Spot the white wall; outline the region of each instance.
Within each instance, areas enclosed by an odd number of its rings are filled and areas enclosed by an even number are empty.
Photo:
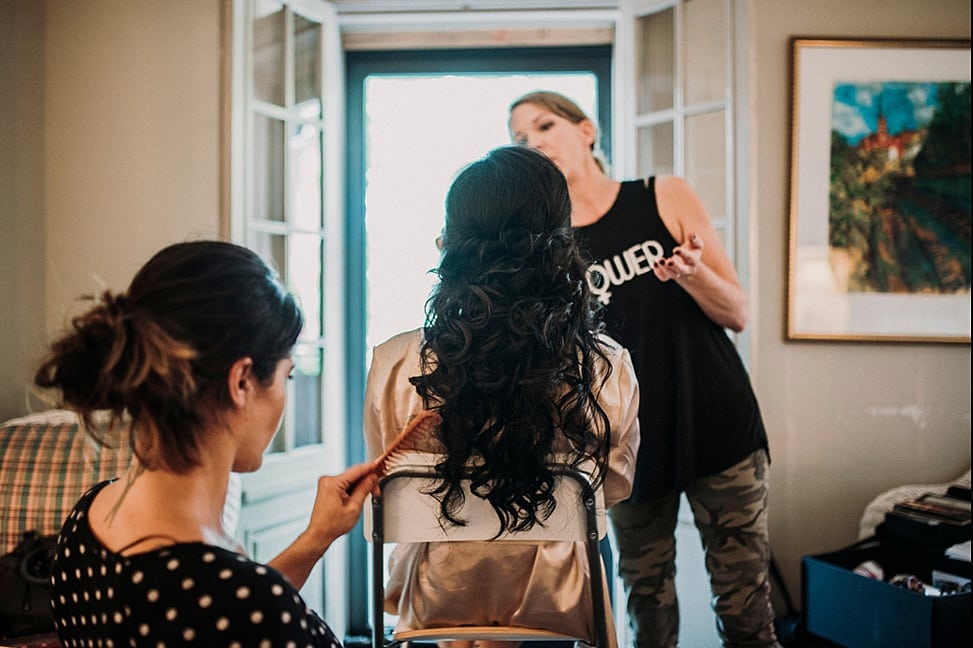
[[[789,36],[847,37],[970,37],[970,3],[966,0],[751,0],[752,75],[751,86],[755,148],[751,153],[753,186],[751,226],[755,228],[756,247],[751,279],[755,296],[752,374],[769,433],[772,456],[770,525],[772,545],[794,598],[799,600],[801,555],[840,548],[856,540],[861,511],[875,495],[897,484],[948,482],[970,467],[970,345],[794,343],[784,342],[787,264],[789,129]]]

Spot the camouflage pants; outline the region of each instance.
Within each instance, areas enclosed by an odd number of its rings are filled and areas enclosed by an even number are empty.
[[[696,481],[685,490],[702,542],[720,634],[726,647],[777,646],[768,575],[770,556],[767,522],[767,454],[761,449],[722,473]],[[675,587],[675,532],[680,496],[677,491],[653,501],[636,503],[624,502],[611,507],[609,514],[618,550],[618,570],[625,587],[628,615],[638,648],[675,647],[678,641],[679,613]]]

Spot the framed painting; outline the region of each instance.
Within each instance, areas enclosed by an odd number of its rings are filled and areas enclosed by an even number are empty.
[[[970,343],[971,309],[971,61],[969,40],[825,40],[799,37],[791,39],[792,99],[787,339],[903,342]]]

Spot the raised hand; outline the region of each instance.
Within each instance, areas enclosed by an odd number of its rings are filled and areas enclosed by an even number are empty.
[[[662,281],[674,280],[684,278],[693,277],[697,272],[700,266],[703,248],[703,241],[701,237],[691,231],[682,245],[674,248],[672,256],[657,260],[653,266],[654,274]]]

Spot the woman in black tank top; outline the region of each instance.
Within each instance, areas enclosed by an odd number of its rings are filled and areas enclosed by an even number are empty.
[[[726,645],[776,646],[768,576],[770,552],[767,531],[767,437],[749,376],[726,330],[742,331],[748,320],[748,297],[699,197],[683,179],[670,176],[620,182],[608,177],[596,152],[597,128],[574,102],[554,92],[536,91],[517,99],[510,108],[509,127],[513,141],[546,153],[566,176],[572,205],[572,226],[589,260],[588,283],[605,309],[606,331],[630,350],[642,393],[639,414],[642,436],[632,496],[609,511],[618,544],[619,570],[626,587],[631,626],[637,646],[674,646],[678,640],[678,607],[675,591],[675,527],[681,494],[687,494],[706,553],[719,629]]]

